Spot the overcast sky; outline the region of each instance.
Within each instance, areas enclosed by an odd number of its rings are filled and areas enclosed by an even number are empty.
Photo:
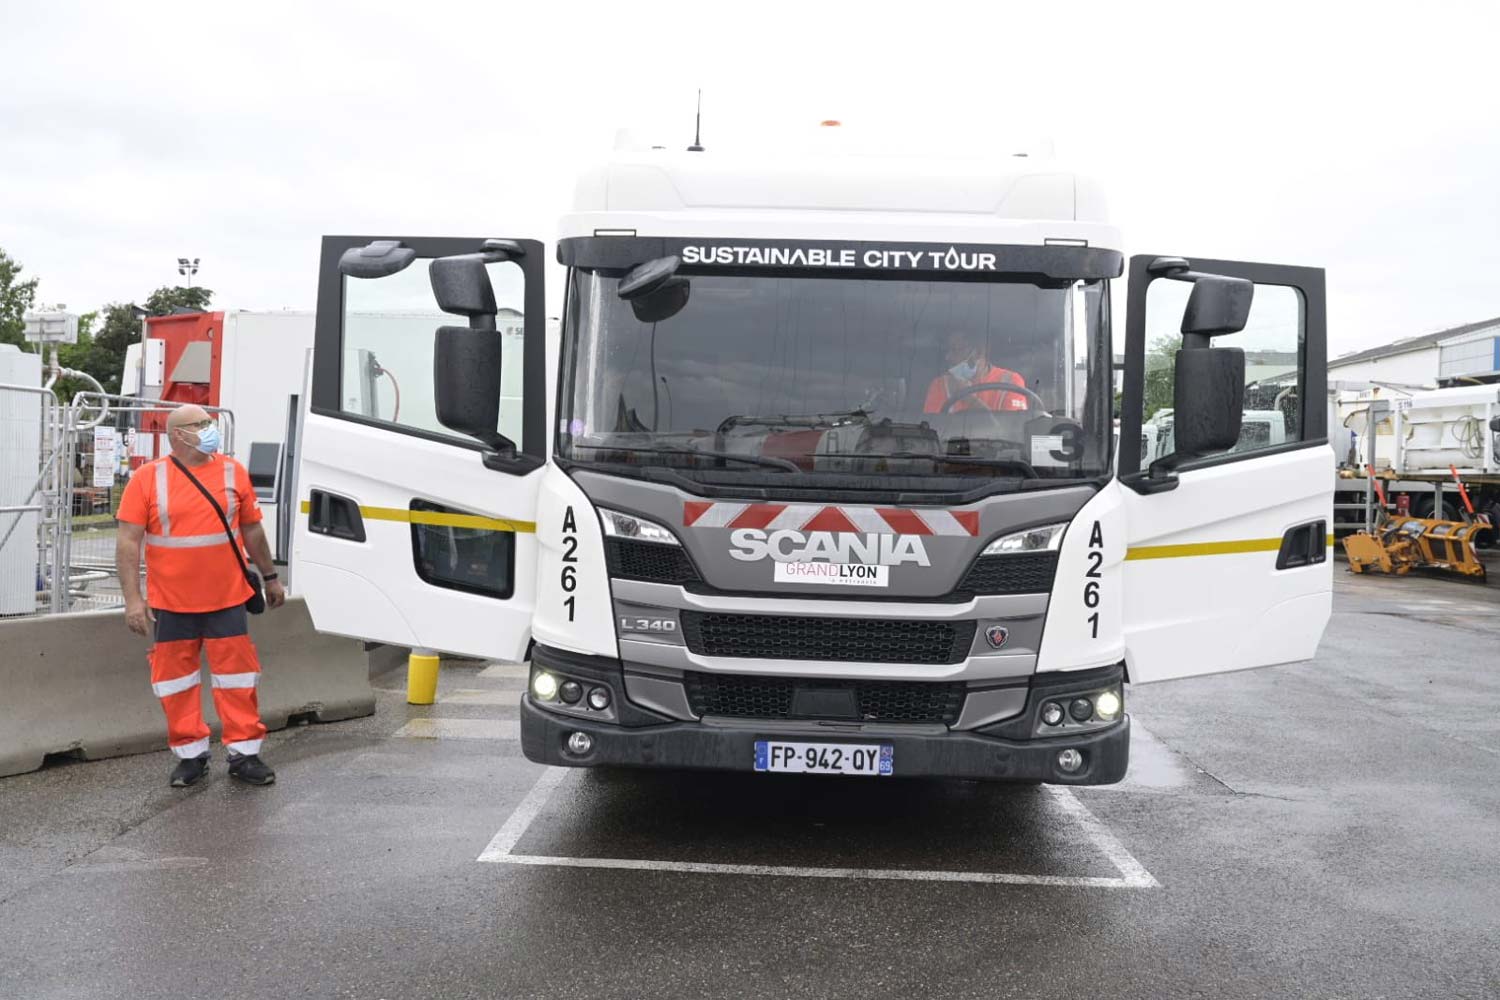
[[[616,128],[664,123],[666,141],[689,141],[694,89],[704,88],[705,146],[737,144],[831,119],[898,148],[968,146],[974,138],[1049,136],[1060,157],[1102,177],[1130,251],[1321,265],[1329,274],[1331,354],[1500,314],[1500,4],[1136,4],[750,3],[440,3],[138,4],[0,0],[0,246],[42,279],[41,298],[81,312],[109,301],[141,300],[156,286],[176,282],[175,258],[201,256],[200,280],[223,308],[312,308],[322,233],[553,237],[579,165],[607,152]]]

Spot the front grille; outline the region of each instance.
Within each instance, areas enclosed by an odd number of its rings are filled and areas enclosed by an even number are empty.
[[[975,594],[1050,593],[1057,566],[1058,553],[1049,551],[979,557],[959,586],[959,590]]]
[[[975,621],[930,621],[712,613],[682,611],[679,615],[688,650],[701,655],[743,658],[933,664],[961,663],[970,650],[975,630]]]
[[[679,546],[611,537],[605,539],[607,564],[611,575],[618,578],[660,583],[679,584],[698,582],[700,578],[688,556]]]
[[[793,712],[794,691],[854,692],[855,716],[830,716],[826,718],[852,718],[869,722],[954,724],[961,710],[965,684],[944,682],[834,681],[689,672],[684,678],[689,704],[694,714],[759,719],[817,718]]]

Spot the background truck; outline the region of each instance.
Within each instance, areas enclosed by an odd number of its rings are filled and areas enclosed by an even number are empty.
[[[1118,782],[1129,761],[1124,685],[1311,658],[1331,611],[1328,541],[1334,461],[1327,442],[1324,276],[1317,269],[1145,254],[1130,259],[1119,440],[1141,440],[1149,343],[1172,343],[1173,374],[1150,394],[1172,412],[1172,450],[1150,459],[1126,447],[1113,470],[1111,286],[1127,268],[1096,183],[1050,160],[747,154],[626,148],[583,175],[554,249],[564,285],[560,335],[549,340],[544,308],[549,255],[535,239],[337,236],[323,240],[310,401],[300,448],[296,575],[319,630],[418,648],[532,664],[520,710],[523,752],[539,762],[1091,783]],[[1276,395],[1283,434],[1236,448],[1261,375],[1247,376],[1246,350],[1291,358]],[[349,403],[359,352],[374,352],[404,387],[400,417]],[[409,320],[375,327],[360,318],[374,311]]]
[[[1461,479],[1477,514],[1487,517],[1491,525],[1500,525],[1500,384],[1479,384],[1433,389],[1330,385],[1330,404],[1335,424],[1347,431],[1339,457],[1335,502],[1336,527],[1339,534],[1369,528],[1375,524],[1377,500],[1369,485],[1368,469],[1372,468],[1384,491],[1390,513],[1457,522],[1468,516],[1457,487]],[[1491,527],[1476,534],[1475,543],[1482,548],[1495,546],[1498,533]]]

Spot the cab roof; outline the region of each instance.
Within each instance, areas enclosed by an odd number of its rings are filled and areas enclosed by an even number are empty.
[[[635,230],[640,235],[811,236],[824,238],[1039,243],[1049,238],[1086,240],[1092,245],[1119,248],[1101,188],[1094,180],[1044,155],[935,156],[926,154],[877,154],[827,147],[701,152],[665,148],[622,149],[579,176],[573,212],[564,218],[561,237],[594,235],[600,230]]]

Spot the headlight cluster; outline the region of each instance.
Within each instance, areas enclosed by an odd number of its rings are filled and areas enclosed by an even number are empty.
[[[1038,712],[1035,733],[1039,736],[1059,735],[1102,728],[1116,722],[1122,717],[1123,707],[1122,688],[1117,684],[1097,691],[1055,696],[1043,702]]]
[[[615,537],[680,546],[679,540],[669,529],[653,521],[616,511],[599,508],[605,535]]]
[[[1066,522],[1032,528],[1002,536],[988,544],[982,552],[983,556],[1004,555],[1058,550],[1067,526]]]
[[[613,700],[609,687],[588,681],[581,681],[563,676],[534,666],[531,676],[530,689],[533,700],[550,706],[581,712],[608,712]]]

